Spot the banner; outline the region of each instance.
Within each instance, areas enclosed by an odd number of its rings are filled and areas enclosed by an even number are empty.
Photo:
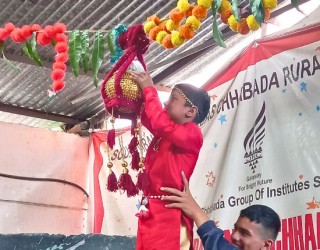
[[[225,70],[212,79],[206,87],[212,100],[212,105],[209,116],[202,126],[204,141],[194,173],[191,178],[190,187],[192,193],[199,204],[225,233],[225,238],[230,239],[233,227],[241,210],[252,204],[263,204],[271,207],[280,215],[282,222],[281,230],[273,249],[278,250],[320,249],[320,88],[320,24],[273,39],[257,41],[250,46]],[[107,161],[106,132],[93,134],[93,141],[95,152],[94,173],[95,207],[95,233],[103,233],[109,235],[118,235],[135,236],[137,228],[136,207],[140,197],[129,198],[120,192],[110,193],[106,188],[108,172]],[[118,142],[111,154],[115,173],[118,178],[121,173],[121,157]],[[130,131],[121,131],[124,145],[128,145],[131,138]],[[204,249],[196,233],[193,246],[195,250]],[[145,137],[144,149],[148,148],[152,136],[145,130]],[[124,159],[130,164],[131,160],[126,147]],[[130,173],[135,179],[136,173],[130,169]]]
[[[213,101],[211,112],[203,127],[204,143],[194,174],[191,178],[191,190],[197,201],[225,233],[226,238],[230,238],[232,230],[241,210],[252,204],[263,204],[271,207],[280,215],[282,222],[281,230],[273,249],[291,250],[306,249],[320,249],[320,81],[320,24],[288,35],[270,40],[255,42],[224,71],[210,82],[206,87]],[[195,249],[202,249],[199,239],[195,239]]]

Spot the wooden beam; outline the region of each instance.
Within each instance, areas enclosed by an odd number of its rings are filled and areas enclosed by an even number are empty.
[[[48,113],[43,111],[31,109],[15,106],[8,104],[0,103],[0,111],[16,114],[26,116],[38,118],[53,121],[61,122],[67,124],[77,124],[77,123],[85,121],[87,119],[73,117],[56,114],[52,113]]]

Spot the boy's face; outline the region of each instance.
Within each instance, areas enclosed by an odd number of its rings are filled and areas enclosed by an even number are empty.
[[[169,100],[164,103],[165,108],[170,118],[174,121],[179,124],[183,124],[186,122],[187,114],[190,111],[191,107],[186,106],[186,101],[184,97],[176,90],[174,89],[171,93]]]
[[[264,230],[263,229],[262,225],[252,221],[245,217],[239,217],[236,223],[235,222],[234,230],[231,236],[231,238],[232,244],[236,245],[239,249],[244,250],[262,250],[271,249],[271,248],[273,241],[270,239],[266,239],[263,235]]]

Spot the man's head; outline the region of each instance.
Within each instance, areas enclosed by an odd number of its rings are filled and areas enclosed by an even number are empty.
[[[275,211],[268,207],[263,205],[253,205],[241,210],[239,218],[235,224],[235,228],[231,236],[232,242],[235,245],[240,249],[245,250],[260,250],[271,249],[271,247],[275,241],[279,232],[281,223],[278,215]]]
[[[165,108],[167,111],[170,118],[177,123],[182,124],[192,121],[199,124],[204,120],[208,114],[210,106],[210,99],[206,91],[204,90],[188,84],[177,84],[174,88],[171,94],[169,100],[165,104]]]

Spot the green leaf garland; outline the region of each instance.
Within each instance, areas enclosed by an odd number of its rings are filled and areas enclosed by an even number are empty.
[[[82,48],[81,56],[81,60],[84,72],[87,73],[89,68],[89,34],[88,30],[83,30],[85,31],[81,32],[81,50]]]
[[[232,11],[234,16],[239,23],[240,21],[240,15],[238,9],[238,0],[232,0]]]
[[[251,0],[250,3],[250,4],[252,11],[253,15],[255,19],[255,20],[259,23],[260,27],[263,22],[265,17],[264,7],[263,9],[262,1],[260,0]]]
[[[105,40],[101,32],[99,31],[95,34],[93,47],[92,58],[92,64],[93,78],[94,76],[93,82],[96,87],[98,86],[98,80],[97,75],[100,67],[104,58],[105,50]]]
[[[24,53],[30,58],[37,64],[40,66],[44,66],[43,65],[41,61],[40,57],[36,49],[36,34],[33,32],[31,39],[29,41],[27,40],[24,45],[23,48]]]
[[[73,30],[69,35],[69,40],[68,44],[69,48],[69,58],[72,69],[72,71],[77,78],[79,74],[79,68],[80,68],[79,64],[82,53],[81,40],[80,34],[79,30]]]
[[[223,39],[222,34],[218,27],[217,20],[217,12],[221,5],[222,1],[223,0],[216,0],[218,1],[214,1],[211,7],[212,11],[213,23],[213,37],[216,43],[221,47],[227,48],[226,47],[226,46]]]

